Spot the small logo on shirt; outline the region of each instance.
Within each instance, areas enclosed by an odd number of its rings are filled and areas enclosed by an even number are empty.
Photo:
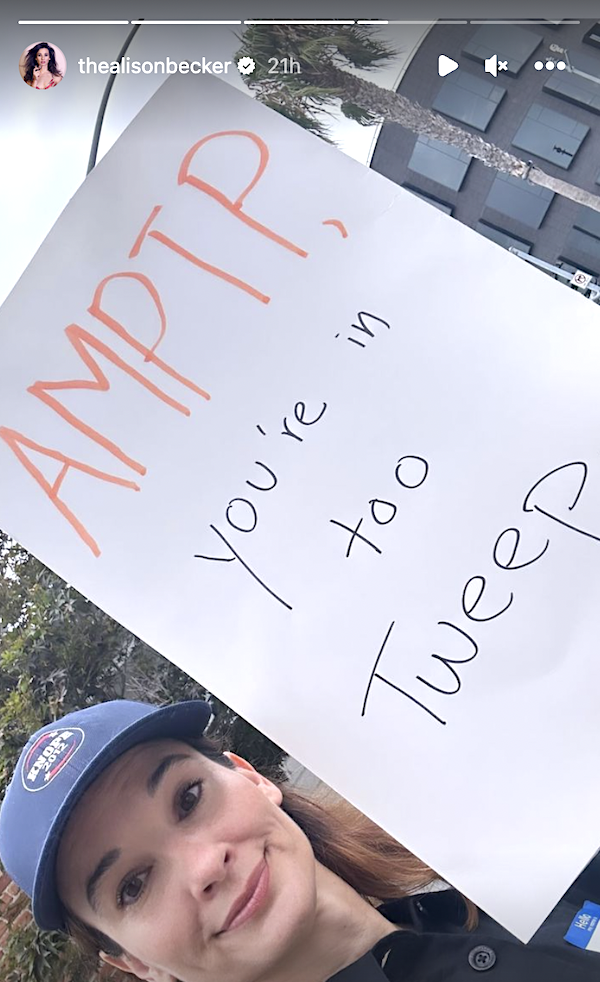
[[[82,745],[85,737],[84,731],[78,727],[51,730],[40,736],[26,756],[23,763],[21,772],[23,787],[30,792],[36,792],[45,788],[54,780]]]
[[[563,938],[568,942],[580,948],[595,952],[600,952],[600,905],[591,901],[586,900],[574,918],[569,929]]]

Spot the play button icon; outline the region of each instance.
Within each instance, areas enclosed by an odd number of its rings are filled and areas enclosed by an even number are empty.
[[[459,63],[443,54],[438,57],[438,74],[442,77],[447,75],[459,68]]]

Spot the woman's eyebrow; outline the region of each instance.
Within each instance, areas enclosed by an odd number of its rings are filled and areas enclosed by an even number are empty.
[[[105,873],[110,869],[121,856],[121,850],[117,848],[106,853],[101,859],[86,883],[86,896],[91,907],[97,912],[97,895],[100,882]],[[182,761],[192,759],[192,755],[185,753],[173,753],[164,756],[148,777],[146,784],[147,791],[149,796],[154,796],[161,782],[171,767]]]
[[[154,796],[162,780],[173,765],[181,761],[191,759],[192,755],[184,753],[174,753],[165,756],[149,776],[146,783],[147,792],[150,797]]]
[[[86,888],[86,895],[89,903],[93,910],[97,912],[97,893],[99,884],[101,879],[120,857],[121,853],[121,849],[113,849],[104,855],[87,881]]]

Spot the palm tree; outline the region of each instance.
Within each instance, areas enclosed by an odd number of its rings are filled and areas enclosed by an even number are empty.
[[[320,137],[328,139],[326,118],[338,103],[343,114],[366,126],[376,122],[394,122],[415,133],[439,140],[456,147],[490,167],[548,189],[600,212],[600,197],[553,176],[476,135],[456,126],[434,111],[425,108],[394,91],[387,90],[346,70],[352,68],[370,70],[385,66],[396,53],[392,47],[379,38],[375,29],[361,26],[315,25],[280,25],[262,24],[249,26],[240,38],[241,46],[235,57],[252,57],[256,66],[254,72],[244,78],[259,100]],[[302,72],[272,73],[273,60],[283,56],[298,61]]]

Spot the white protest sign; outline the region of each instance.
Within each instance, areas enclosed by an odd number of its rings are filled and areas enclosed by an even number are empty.
[[[600,320],[595,306],[216,79],[177,77],[167,82],[83,185],[9,298],[0,314],[0,525],[59,574],[278,742],[521,938],[528,939],[600,844],[600,789],[589,760],[600,735],[598,638],[600,573]]]

